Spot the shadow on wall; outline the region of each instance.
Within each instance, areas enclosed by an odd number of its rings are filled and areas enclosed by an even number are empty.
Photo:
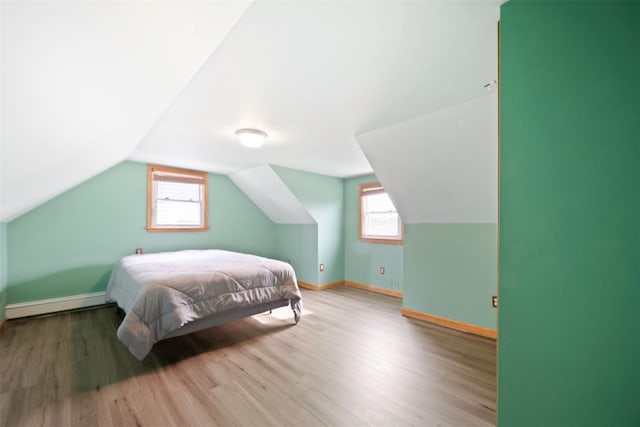
[[[14,283],[9,283],[7,288],[8,304],[69,296],[104,291],[113,268],[113,264],[103,265],[87,266],[66,270],[25,281]]]

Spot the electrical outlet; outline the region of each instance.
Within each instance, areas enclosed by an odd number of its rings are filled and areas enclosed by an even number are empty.
[[[323,272],[325,268],[324,264],[322,262],[320,265],[320,272]]]
[[[498,297],[497,295],[493,295],[491,299],[491,303],[493,308],[497,308],[498,306]]]
[[[381,266],[379,269],[379,273],[382,275],[386,274],[385,273],[385,269],[384,266]]]

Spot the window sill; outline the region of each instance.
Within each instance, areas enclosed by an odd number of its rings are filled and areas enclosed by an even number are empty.
[[[173,228],[160,228],[146,227],[147,232],[203,232],[208,231],[208,227],[190,228],[183,228],[179,227]]]
[[[388,244],[393,245],[403,245],[403,239],[392,239],[374,238],[370,238],[360,237],[359,240],[364,243]]]

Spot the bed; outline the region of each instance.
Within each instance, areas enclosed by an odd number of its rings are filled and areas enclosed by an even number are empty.
[[[258,256],[227,251],[211,249],[132,255],[123,258],[114,266],[106,290],[106,302],[114,302],[126,313],[116,335],[137,359],[141,360],[148,354],[155,343],[163,339],[175,337],[288,305],[292,308],[295,324],[300,320],[302,309],[301,295],[292,266],[284,262]]]

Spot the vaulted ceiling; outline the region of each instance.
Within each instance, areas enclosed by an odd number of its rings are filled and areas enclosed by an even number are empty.
[[[268,163],[345,178],[373,171],[356,136],[488,95],[482,86],[497,78],[496,26],[499,2],[377,1],[235,2],[48,2],[2,1],[1,6],[1,68],[0,221],[10,220],[60,193],[126,159],[172,165],[230,174]],[[254,151],[238,145],[234,132],[241,127],[256,127],[268,132],[267,145]],[[382,152],[394,156],[393,138],[387,138]],[[404,162],[417,162],[416,156],[408,156]]]

